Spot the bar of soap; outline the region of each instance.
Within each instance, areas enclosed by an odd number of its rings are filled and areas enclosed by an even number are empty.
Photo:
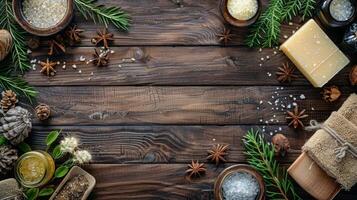
[[[303,74],[312,84],[315,87],[322,87],[338,73],[342,69],[347,65],[350,61],[319,26],[312,18],[305,24],[292,36],[284,43],[282,44],[280,48],[289,58]]]

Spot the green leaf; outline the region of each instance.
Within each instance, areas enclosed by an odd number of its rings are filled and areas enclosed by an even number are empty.
[[[24,142],[20,143],[17,147],[19,148],[20,152],[25,153],[31,151],[31,148],[27,143]]]
[[[45,188],[41,189],[38,196],[42,197],[47,196],[49,196],[53,194],[54,190],[53,188],[49,187],[50,188]]]
[[[25,194],[28,200],[33,200],[37,199],[37,198],[39,194],[39,188],[32,188],[28,189],[25,193]]]
[[[0,136],[0,146],[6,144],[7,143],[7,139],[3,136]]]
[[[57,168],[55,172],[55,177],[57,178],[61,178],[63,177],[68,173],[69,169],[67,166],[61,166]]]
[[[54,142],[56,141],[60,133],[59,131],[51,131],[47,136],[46,141],[46,145],[49,146]]]
[[[62,153],[60,145],[58,145],[53,149],[52,154],[52,156],[55,160],[61,158],[63,155],[63,151]]]

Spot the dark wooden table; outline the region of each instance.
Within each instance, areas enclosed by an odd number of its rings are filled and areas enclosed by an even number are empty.
[[[85,168],[97,178],[97,184],[92,197],[98,199],[213,199],[213,184],[219,172],[231,164],[246,163],[241,140],[246,131],[252,128],[261,128],[268,139],[272,133],[281,132],[289,137],[292,149],[287,158],[280,160],[283,166],[287,166],[293,162],[300,153],[301,146],[312,134],[301,131],[295,131],[287,127],[285,109],[274,105],[275,99],[281,99],[286,106],[295,102],[302,108],[306,109],[311,119],[322,121],[326,119],[332,111],[337,110],[349,94],[356,90],[348,84],[348,74],[351,67],[347,67],[327,85],[337,84],[343,92],[342,98],[336,103],[326,103],[321,98],[320,89],[314,89],[301,74],[297,72],[299,78],[290,85],[281,84],[276,81],[275,72],[288,59],[276,49],[250,49],[244,46],[244,38],[248,32],[245,28],[233,28],[234,37],[227,47],[221,46],[216,35],[220,33],[226,25],[219,12],[219,0],[99,0],[103,4],[120,6],[131,14],[133,22],[129,33],[123,33],[110,26],[109,30],[115,34],[115,41],[112,46],[114,53],[110,55],[110,66],[101,68],[79,61],[81,55],[91,60],[93,48],[90,40],[102,26],[94,24],[76,14],[74,21],[81,28],[85,29],[84,38],[80,46],[68,49],[66,56],[57,56],[52,60],[66,61],[67,70],[57,67],[57,75],[49,78],[39,73],[39,68],[26,74],[26,79],[37,88],[40,94],[38,100],[51,106],[53,111],[51,120],[45,124],[35,120],[31,141],[35,148],[43,148],[42,142],[49,131],[55,129],[62,129],[64,133],[76,135],[80,138],[83,147],[90,149],[94,157],[93,162]],[[227,163],[216,167],[206,161],[207,151],[215,143],[231,144]],[[187,165],[192,160],[199,160],[206,163],[208,170],[205,176],[192,182],[187,181],[184,176]],[[284,24],[282,28],[282,41],[302,24],[295,20],[293,25]],[[357,188],[349,192],[341,192],[336,199],[345,200],[357,199]],[[33,52],[32,56],[39,59],[46,59],[46,42],[40,50]],[[312,199],[307,194],[300,192],[305,199]],[[71,64],[77,64],[77,69],[72,69]]]

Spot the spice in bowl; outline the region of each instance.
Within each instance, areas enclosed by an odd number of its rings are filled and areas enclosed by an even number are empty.
[[[257,180],[251,174],[244,172],[234,172],[229,175],[223,180],[222,189],[222,196],[224,200],[255,200],[259,194],[260,190],[259,184]]]
[[[254,17],[258,11],[258,1],[256,0],[228,0],[227,4],[227,8],[230,15],[235,18],[239,20],[248,20]]]
[[[50,28],[55,26],[65,17],[67,9],[67,0],[23,0],[22,5],[22,9],[23,15],[26,21],[33,26],[37,28],[43,28],[45,29]]]
[[[355,7],[352,5],[351,0],[333,0],[330,5],[330,11],[331,15],[335,20],[340,21],[346,21],[350,19],[352,17],[355,10]]]

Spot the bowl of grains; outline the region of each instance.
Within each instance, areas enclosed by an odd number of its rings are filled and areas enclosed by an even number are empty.
[[[254,169],[248,165],[244,165],[238,164],[227,168],[221,172],[216,181],[214,186],[214,190],[215,200],[265,200],[265,185],[262,176]]]
[[[239,27],[245,27],[251,25],[256,22],[256,21],[259,17],[261,11],[262,5],[261,0],[221,0],[221,11],[224,18],[228,23],[234,26]]]
[[[16,20],[24,30],[35,35],[40,36],[47,36],[55,34],[64,29],[70,22],[72,18],[73,14],[73,0],[13,0],[12,4],[14,13]]]

